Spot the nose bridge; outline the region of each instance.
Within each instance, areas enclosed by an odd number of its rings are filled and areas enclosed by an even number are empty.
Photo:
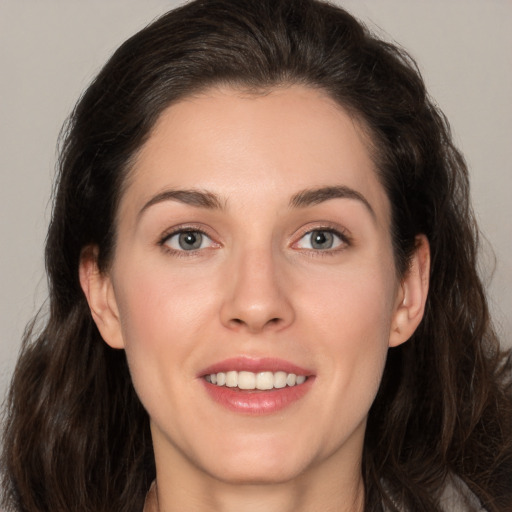
[[[288,325],[293,319],[293,309],[283,284],[283,263],[271,245],[265,246],[253,244],[245,247],[240,247],[233,252],[228,270],[227,279],[229,283],[221,312],[222,320],[225,325],[231,328],[240,329],[244,328],[254,333],[264,329],[280,329]]]

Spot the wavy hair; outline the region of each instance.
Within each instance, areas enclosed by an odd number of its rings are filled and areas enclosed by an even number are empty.
[[[453,144],[448,123],[428,95],[416,64],[403,49],[381,40],[341,8],[316,0],[196,0],[164,15],[121,45],[78,102],[65,128],[45,254],[49,286],[49,311],[41,329],[27,328],[4,413],[3,466],[4,508],[26,512],[140,511],[155,470],[148,417],[133,389],[124,352],[111,349],[100,337],[79,284],[78,269],[82,249],[91,244],[98,246],[100,270],[107,270],[116,244],[116,211],[132,163],[162,111],[172,103],[217,84],[262,92],[281,85],[300,84],[322,90],[362,122],[368,133],[378,174],[392,204],[392,236],[397,274],[404,275],[419,233],[427,235],[431,249],[430,288],[425,317],[410,341],[389,351],[382,383],[369,415],[363,457],[366,511],[397,510],[396,501],[415,511],[439,511],[439,492],[450,474],[464,481],[489,512],[510,510],[512,499],[512,401],[510,356],[502,352],[491,324],[482,283],[477,273],[478,232],[469,200],[468,172],[462,156]]]

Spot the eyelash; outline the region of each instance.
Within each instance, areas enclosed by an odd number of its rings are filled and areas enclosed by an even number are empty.
[[[339,247],[330,248],[323,250],[311,248],[311,249],[306,248],[302,250],[313,257],[335,256],[354,244],[352,238],[346,230],[323,225],[320,225],[313,228],[309,228],[301,233],[297,241],[292,244],[297,245],[303,238],[316,232],[323,233],[329,233],[337,237],[341,242]]]
[[[187,233],[198,233],[212,241],[213,244],[218,245],[205,230],[195,226],[177,226],[166,232],[159,238],[158,244],[164,251],[178,257],[184,257],[196,255],[200,251],[204,250],[204,249],[182,250],[173,249],[166,243],[174,236]]]
[[[301,249],[306,253],[312,256],[333,256],[344,250],[352,245],[352,239],[346,230],[342,230],[328,226],[320,225],[313,228],[309,228],[301,233],[297,240],[292,244],[292,248],[298,244],[303,238],[315,232],[324,233],[329,233],[337,237],[341,242],[340,247],[329,248],[324,250],[311,248],[307,248]],[[212,241],[213,245],[219,246],[205,230],[195,226],[177,226],[166,232],[162,235],[158,241],[158,245],[166,252],[178,257],[183,257],[192,256],[205,249],[181,250],[174,249],[167,245],[168,241],[174,236],[187,233],[198,233]]]

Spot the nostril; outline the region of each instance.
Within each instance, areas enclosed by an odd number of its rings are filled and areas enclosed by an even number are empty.
[[[246,325],[251,330],[264,328],[265,326],[278,325],[282,319],[278,317],[274,317],[260,323],[256,322],[247,322],[239,318],[231,318],[230,322],[232,326],[241,326]]]

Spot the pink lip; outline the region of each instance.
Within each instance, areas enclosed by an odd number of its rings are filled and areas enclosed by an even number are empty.
[[[261,415],[270,414],[280,411],[301,399],[312,388],[315,378],[311,371],[300,367],[289,362],[277,359],[263,358],[254,359],[245,357],[240,357],[222,361],[203,370],[199,376],[209,396],[217,403],[234,412],[252,415]],[[206,381],[203,377],[209,374],[230,371],[250,371],[256,373],[262,371],[282,371],[308,376],[307,380],[302,384],[268,391],[252,390],[241,390],[237,388],[231,388],[224,386],[217,386]]]
[[[202,377],[208,374],[231,371],[249,371],[255,373],[265,371],[283,371],[287,373],[293,373],[297,375],[303,375],[307,376],[312,375],[312,371],[296,365],[282,359],[270,358],[253,358],[242,356],[224,360],[208,367],[201,371],[198,376]]]

